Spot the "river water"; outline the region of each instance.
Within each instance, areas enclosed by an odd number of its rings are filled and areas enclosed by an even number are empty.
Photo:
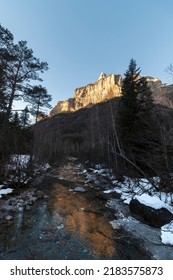
[[[73,162],[63,164],[45,178],[40,188],[44,194],[44,198],[36,201],[30,209],[25,209],[15,212],[12,220],[7,221],[1,220],[0,225],[0,259],[46,259],[63,259],[77,259],[150,259],[140,245],[140,242],[131,237],[121,229],[114,230],[109,222],[114,219],[114,215],[109,208],[106,207],[105,202],[95,195],[97,190],[84,184],[84,179],[77,171],[76,166]],[[85,186],[85,193],[81,188],[75,190],[76,186],[81,187]]]

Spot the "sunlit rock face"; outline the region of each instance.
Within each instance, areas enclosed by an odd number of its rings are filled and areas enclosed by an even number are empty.
[[[106,74],[102,72],[100,75],[98,80],[105,78],[106,78]]]
[[[75,89],[74,95],[75,103],[75,109],[77,110],[83,107],[85,107],[104,101],[121,95],[122,81],[122,79],[120,75],[115,75],[113,74],[106,76],[103,72],[96,83],[90,84],[85,87],[83,87]]]
[[[70,98],[65,101],[59,101],[55,107],[54,107],[50,113],[50,116],[56,115],[56,114],[64,112],[71,112],[76,111],[82,108],[89,107],[97,103],[103,102],[111,99],[115,97],[121,96],[122,90],[122,75],[116,75],[112,74],[108,75],[102,72],[96,82],[83,87],[77,88],[74,91],[74,98]],[[146,75],[146,79],[150,87],[153,94],[154,99],[156,103],[160,103],[169,107],[173,108],[173,85],[162,85],[160,78],[154,78]]]
[[[122,82],[122,78],[121,75],[117,75],[111,74],[107,76],[106,75],[105,73],[101,73],[98,80],[95,83],[89,84],[86,86],[78,88],[75,89],[74,94],[74,98],[71,98],[65,101],[61,101],[57,103],[57,104],[50,113],[51,117],[52,116],[61,112],[70,112],[78,110],[82,108],[91,106],[92,105],[121,95]]]
[[[155,103],[158,103],[168,107],[172,109],[173,109],[173,84],[168,85],[166,84],[162,84],[161,80],[159,78],[155,78],[149,77],[147,75],[146,79],[150,87],[153,94],[153,96]]]
[[[74,98],[69,98],[68,100],[64,101],[59,101],[53,109],[51,110],[50,115],[52,116],[62,112],[70,112],[75,111],[75,102]]]
[[[162,92],[162,83],[160,79],[159,78],[155,78],[148,76],[146,76],[146,80],[148,84],[149,85],[151,90],[153,94],[154,95],[163,93]]]
[[[163,85],[162,87],[162,91],[161,93],[157,98],[158,103],[160,103],[172,109],[173,109],[173,84],[169,85]]]

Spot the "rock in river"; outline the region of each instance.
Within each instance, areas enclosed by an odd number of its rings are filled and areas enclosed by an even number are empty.
[[[143,204],[136,199],[132,199],[129,205],[130,212],[132,216],[141,221],[144,223],[145,223],[154,227],[161,227],[166,224],[170,223],[173,219],[173,215],[169,210],[165,208],[155,209],[149,206]]]
[[[75,187],[74,190],[76,192],[86,192],[86,189],[82,187]]]

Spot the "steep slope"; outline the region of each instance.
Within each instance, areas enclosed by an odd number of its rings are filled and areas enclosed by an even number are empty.
[[[37,156],[41,158],[52,159],[58,159],[62,155],[76,155],[86,157],[104,157],[106,151],[113,134],[113,129],[115,121],[119,98],[115,98],[104,103],[100,103],[93,106],[89,108],[84,108],[74,112],[68,113],[62,113],[46,119],[40,122],[33,127],[34,137],[34,152]]]

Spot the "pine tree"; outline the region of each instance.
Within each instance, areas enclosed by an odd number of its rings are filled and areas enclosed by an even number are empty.
[[[27,95],[25,98],[26,101],[30,103],[31,103],[32,107],[30,111],[36,118],[36,123],[37,123],[39,115],[42,114],[44,115],[45,114],[41,111],[45,109],[45,108],[49,108],[50,110],[51,106],[50,103],[52,99],[51,95],[48,94],[47,89],[39,85],[40,86],[35,86],[29,89],[28,90]]]
[[[1,101],[0,109],[4,110],[3,121],[3,125],[1,126],[0,141],[0,157],[4,152],[5,150],[9,150],[8,147],[9,132],[10,126],[10,119],[14,100],[24,100],[27,94],[29,89],[33,87],[33,81],[42,81],[40,74],[49,69],[47,62],[41,62],[38,58],[34,57],[32,49],[28,48],[26,41],[19,41],[16,45],[13,40],[13,35],[8,30],[4,28],[0,25],[0,103]]]
[[[136,134],[136,130],[140,128],[142,117],[146,118],[146,112],[150,110],[153,106],[153,102],[152,93],[148,84],[145,77],[140,77],[140,68],[137,68],[136,61],[133,59],[131,59],[128,69],[125,74],[125,77],[123,81],[122,94],[120,113],[121,125],[123,129],[122,132],[122,136],[130,137],[130,135]]]
[[[5,72],[6,69],[6,65],[5,61],[9,56],[8,48],[13,44],[13,36],[9,30],[1,26],[1,23],[0,26],[0,111],[6,112],[5,111],[7,106],[7,102],[6,89],[7,91],[6,78],[7,78]]]
[[[140,76],[140,68],[137,68],[136,61],[133,59],[131,59],[128,69],[124,75],[125,77],[123,81],[122,94],[119,111],[119,133],[124,153],[132,160],[137,162],[141,161],[147,149],[146,144],[147,143],[146,139],[149,137],[150,125],[152,123],[150,119],[150,113],[153,106],[153,102],[152,95],[150,88],[147,83],[146,78]]]
[[[32,49],[28,49],[26,41],[20,41],[15,45],[11,37],[9,43],[8,39],[6,45],[4,45],[4,38],[2,41],[0,51],[0,69],[1,75],[4,79],[5,87],[3,91],[4,96],[5,96],[7,101],[6,120],[7,121],[9,120],[12,107],[14,100],[19,100],[24,99],[25,95],[27,94],[30,87],[31,81],[41,81],[43,80],[39,77],[39,73],[42,73],[48,69],[48,66],[46,62],[41,62],[38,58],[34,57]],[[1,33],[5,32],[1,26]],[[5,34],[1,37],[5,38]]]
[[[25,109],[23,109],[22,113],[20,115],[20,119],[22,127],[28,127],[30,125],[30,121],[29,110],[27,106],[26,105]]]
[[[20,120],[18,112],[15,112],[13,116],[12,115],[12,120],[11,121],[13,125],[13,126],[18,127],[20,127]]]

